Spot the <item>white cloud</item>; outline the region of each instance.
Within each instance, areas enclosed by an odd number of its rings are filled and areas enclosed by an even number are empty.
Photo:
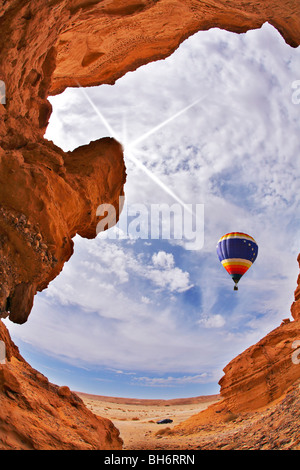
[[[164,289],[168,289],[172,292],[183,292],[191,288],[192,286],[189,281],[189,276],[188,272],[184,272],[180,269],[176,267],[171,270],[170,269],[164,270],[153,269],[146,272],[146,276],[159,287]]]
[[[169,387],[180,386],[190,384],[201,384],[213,381],[215,379],[219,380],[217,377],[213,377],[212,374],[206,373],[201,374],[193,375],[188,375],[177,377],[172,376],[162,377],[149,377],[145,376],[141,377],[135,377],[134,380],[137,384],[145,386],[154,387]]]
[[[168,269],[173,268],[174,264],[174,257],[172,253],[167,253],[163,251],[159,251],[158,253],[154,253],[152,257],[153,264],[156,266],[157,266]]]
[[[204,325],[207,328],[219,328],[224,326],[225,324],[225,320],[222,315],[218,314],[214,315],[207,316],[199,320],[199,323]]]

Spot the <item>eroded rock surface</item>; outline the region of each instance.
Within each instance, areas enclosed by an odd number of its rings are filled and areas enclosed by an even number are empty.
[[[125,170],[121,145],[111,138],[105,138],[76,149],[72,152],[65,153],[50,143],[28,143],[20,150],[3,150],[0,159],[0,193],[1,197],[0,218],[0,252],[1,256],[0,271],[1,278],[0,293],[0,310],[3,316],[9,315],[10,320],[17,323],[24,323],[27,319],[32,307],[35,293],[46,288],[50,281],[58,275],[64,264],[73,253],[73,237],[77,234],[87,238],[95,238],[98,219],[96,215],[97,206],[104,203],[113,204],[118,212],[119,196],[123,195],[123,187],[125,180]]]
[[[224,374],[219,383],[221,388],[220,392],[225,401],[228,408],[234,412],[248,411],[258,409],[280,398],[288,387],[300,378],[300,362],[299,358],[300,336],[300,323],[299,319],[300,303],[299,290],[300,274],[295,292],[295,300],[291,307],[291,313],[294,320],[284,319],[281,324],[258,342],[233,359],[224,369]],[[300,254],[298,260],[300,268]]]
[[[108,419],[98,417],[86,408],[81,398],[66,386],[58,386],[50,383],[46,377],[31,367],[21,356],[18,349],[11,340],[9,333],[2,321],[0,319],[0,340],[6,343],[6,364],[0,364],[0,450],[120,450],[122,446],[122,441],[116,428]]]
[[[259,410],[249,412],[235,413],[227,409],[224,402],[212,406],[198,415],[193,417],[170,430],[166,429],[161,439],[153,439],[151,449],[165,449],[224,450],[300,450],[300,444],[299,434],[300,428],[299,419],[300,407],[299,380],[289,387],[280,399]],[[138,449],[148,448],[142,445]]]
[[[299,319],[300,305],[299,288],[300,278],[299,274],[295,294],[295,300],[290,308],[294,320],[284,319],[281,324],[258,342],[233,359],[224,369],[224,376],[219,380],[221,401],[212,405],[206,410],[190,418],[175,428],[175,432],[193,434],[205,430],[210,432],[213,426],[213,431],[217,432],[216,425],[222,425],[238,417],[243,421],[253,412],[254,421],[260,422],[261,433],[256,422],[251,431],[253,439],[247,443],[247,430],[242,436],[240,429],[232,431],[235,436],[239,433],[239,438],[234,443],[227,433],[222,441],[210,441],[206,437],[207,443],[202,448],[213,448],[214,443],[219,448],[223,445],[229,448],[252,448],[252,444],[259,448],[259,435],[261,439],[261,446],[269,449],[281,448],[280,441],[287,446],[281,447],[299,449],[298,411],[300,372],[300,323]],[[270,417],[269,422],[273,424],[269,431],[267,430],[268,422],[263,419],[264,411],[270,407],[274,407],[275,411],[265,415]],[[281,432],[275,432],[282,422],[285,422]],[[290,399],[286,399],[286,393],[291,390]],[[270,433],[266,442],[265,436],[265,432]],[[284,439],[285,432],[289,437],[288,441]],[[287,402],[291,409],[287,411]],[[298,260],[300,268],[300,254]]]

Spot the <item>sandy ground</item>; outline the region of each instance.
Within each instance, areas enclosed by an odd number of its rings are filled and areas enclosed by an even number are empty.
[[[76,392],[82,399],[87,407],[95,414],[110,419],[119,430],[124,443],[123,450],[156,449],[173,449],[194,448],[195,444],[191,438],[188,442],[186,436],[170,436],[165,432],[166,428],[172,428],[189,417],[200,412],[219,399],[217,395],[187,399],[165,400],[140,400],[109,397],[104,397]],[[170,419],[174,422],[166,424],[157,424],[157,421],[166,418]]]

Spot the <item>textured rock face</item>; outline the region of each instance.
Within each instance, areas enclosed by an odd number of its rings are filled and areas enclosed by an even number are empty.
[[[294,321],[284,320],[280,326],[272,331],[256,344],[252,346],[231,361],[224,369],[224,374],[219,383],[221,387],[220,392],[225,401],[226,405],[230,410],[239,411],[255,410],[268,404],[282,396],[286,389],[297,380],[300,378],[300,362],[298,358],[300,343],[300,324],[299,320],[300,304],[299,288],[300,274],[298,277],[298,285],[295,291],[295,300],[291,307],[291,311]],[[300,254],[298,260],[300,268]]]
[[[221,402],[219,408],[213,407],[173,428],[173,434],[182,436],[186,436],[182,443],[193,441],[193,449],[202,450],[300,450],[299,427],[300,400],[299,389],[299,379],[288,389],[281,399],[258,411],[245,413],[235,413],[227,409]],[[172,448],[168,442],[164,440],[164,448]],[[172,446],[172,434],[170,441]]]
[[[231,361],[224,369],[225,374],[221,379],[219,383],[221,387],[220,392],[225,401],[228,408],[232,411],[246,411],[258,409],[268,404],[281,397],[285,390],[298,379],[300,378],[300,365],[297,358],[297,349],[294,342],[300,340],[300,323],[295,321],[283,324],[271,332],[256,344],[252,346]]]
[[[298,417],[299,405],[300,357],[300,321],[295,321],[285,322],[262,339],[235,358],[223,369],[225,374],[220,381],[220,394],[222,399],[198,414],[191,417],[174,428],[174,432],[178,434],[192,434],[199,435],[198,449],[283,449],[287,448],[299,449],[299,421]],[[232,421],[233,425],[229,426]]]
[[[299,7],[296,0],[288,1],[284,9],[279,0],[253,1],[246,2],[237,0],[224,2],[217,0],[208,2],[191,0],[116,0],[100,1],[77,0],[68,3],[72,16],[72,26],[61,32],[59,40],[55,46],[57,53],[57,64],[53,77],[51,92],[58,93],[68,86],[77,86],[76,79],[84,86],[101,83],[112,83],[124,73],[152,60],[159,59],[167,56],[179,45],[181,41],[197,31],[217,27],[240,33],[260,26],[267,21],[278,29],[290,45],[295,46],[299,44],[300,28],[297,14]]]
[[[87,409],[80,398],[66,386],[59,387],[50,383],[47,378],[31,367],[20,355],[18,349],[11,340],[8,331],[0,319],[0,340],[6,343],[6,364],[0,365],[0,450],[120,450],[123,442],[119,436],[119,432],[109,420],[98,417]]]
[[[0,210],[0,250],[1,256],[0,273],[1,277],[0,298],[0,309],[5,317],[7,311],[11,320],[18,323],[24,323],[30,313],[36,291],[44,289],[48,284],[61,270],[65,261],[71,256],[73,248],[72,238],[77,234],[87,238],[95,237],[97,224],[96,209],[100,203],[113,203],[118,211],[118,198],[122,194],[125,174],[121,145],[109,137],[92,143],[65,154],[50,143],[29,143],[20,150],[5,150],[0,158],[1,205]]]
[[[294,293],[294,301],[291,307],[291,313],[292,315],[295,320],[300,320],[300,273],[298,276],[297,283],[297,287]],[[299,253],[297,260],[299,264],[299,268],[300,266],[300,255]]]
[[[179,433],[197,433],[201,429],[205,429],[209,423],[225,423],[233,417],[239,415],[246,416],[250,412],[257,412],[258,416],[268,405],[278,402],[283,399],[289,388],[294,389],[294,395],[299,393],[300,369],[300,323],[299,319],[300,307],[299,287],[300,279],[299,274],[295,294],[295,300],[290,308],[294,321],[287,319],[283,320],[281,325],[272,331],[257,343],[247,349],[231,361],[224,369],[224,375],[219,382],[222,400],[216,404],[212,405],[206,410],[190,418],[174,429]],[[293,420],[293,413],[289,413],[289,418],[283,433],[289,433],[291,440],[296,439],[296,449],[299,444],[297,425]],[[278,421],[280,425],[280,412],[284,421],[283,414],[287,409],[279,411]],[[273,443],[270,436],[270,448],[276,448],[277,444]],[[231,446],[230,440],[227,436],[228,448],[240,448]],[[245,448],[245,442],[241,437],[241,448]],[[212,448],[210,443],[202,448]],[[299,407],[293,402],[294,411]],[[298,260],[300,268],[300,254]],[[255,434],[259,434],[256,427]]]

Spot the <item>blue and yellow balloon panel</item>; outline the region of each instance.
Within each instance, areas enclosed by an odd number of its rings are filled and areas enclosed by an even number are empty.
[[[258,250],[258,246],[254,238],[247,234],[240,232],[231,232],[221,237],[217,245],[217,254],[220,261],[235,283],[234,290],[238,290],[237,284],[241,278],[252,265],[257,258]]]

